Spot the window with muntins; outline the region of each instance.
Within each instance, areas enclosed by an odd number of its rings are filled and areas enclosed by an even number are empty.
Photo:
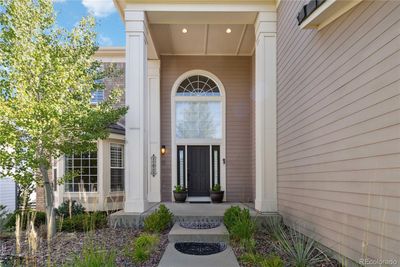
[[[222,106],[221,99],[222,95],[218,86],[212,79],[202,75],[193,75],[181,82],[176,92],[175,107],[175,131],[177,139],[222,139]]]
[[[66,156],[66,173],[74,173],[74,177],[70,180],[65,183],[65,192],[97,192],[97,175],[98,171],[97,162],[97,151],[94,152],[75,154],[71,156]]]
[[[211,79],[205,76],[201,75],[195,75],[186,79],[180,84],[178,90],[177,88],[176,96],[220,96],[221,94],[219,89],[216,83]]]
[[[122,144],[111,144],[110,149],[110,157],[111,163],[110,161],[111,171],[111,190],[112,192],[119,191],[123,191],[124,189],[124,145]]]

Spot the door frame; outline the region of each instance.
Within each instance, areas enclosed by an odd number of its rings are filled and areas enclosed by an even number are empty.
[[[221,190],[225,190],[224,199],[225,202],[226,198],[226,143],[226,92],[222,83],[218,77],[208,71],[202,70],[192,70],[184,73],[178,77],[173,86],[171,92],[171,173],[171,198],[173,201],[173,190],[177,183],[177,146],[186,146],[185,151],[185,166],[187,166],[187,146],[192,146],[201,145],[205,146],[220,145],[220,180]],[[207,102],[212,101],[217,101],[221,103],[221,114],[222,116],[221,121],[222,139],[177,139],[175,130],[176,124],[176,101],[203,101]],[[219,97],[211,96],[213,97],[184,96],[186,97],[176,96],[176,92],[179,86],[184,80],[193,75],[203,75],[213,80],[217,84],[221,94]],[[187,180],[187,172],[185,169],[185,176]],[[212,179],[210,179],[210,186],[211,188]],[[210,157],[211,155],[212,150],[210,148]],[[209,169],[212,170],[212,164]]]

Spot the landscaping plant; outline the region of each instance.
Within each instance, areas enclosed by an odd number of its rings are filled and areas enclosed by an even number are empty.
[[[25,230],[29,222],[30,218],[33,219],[35,227],[39,228],[41,225],[45,225],[46,221],[46,214],[47,213],[34,210],[26,210],[24,211],[20,210],[16,210],[14,213],[10,214],[5,226],[6,229],[14,229],[16,226],[16,219],[17,215],[20,216],[20,224],[21,230]]]
[[[275,255],[270,255],[266,257],[260,254],[256,253],[245,253],[244,255],[239,258],[241,262],[248,264],[252,266],[261,267],[283,267],[284,265],[283,261],[279,256]]]
[[[92,243],[83,246],[82,254],[76,255],[72,261],[64,266],[73,267],[112,267],[117,266],[116,261],[116,253],[112,250],[110,251],[105,248],[96,246]]]
[[[138,264],[145,262],[149,259],[151,254],[159,243],[159,238],[158,236],[145,233],[143,233],[134,241],[133,246],[133,253],[131,257],[134,262]]]
[[[66,217],[59,221],[59,227],[58,227],[61,231],[72,232],[79,231],[79,232],[95,230],[96,229],[103,228],[107,226],[107,216],[105,212],[101,212],[97,211],[99,212],[94,212],[75,215],[71,217]]]
[[[294,227],[290,227],[286,230],[282,224],[277,230],[278,231],[276,235],[277,239],[277,249],[286,255],[290,261],[291,266],[299,267],[303,267],[314,266],[323,262],[327,260],[327,256],[318,248],[316,246],[316,241],[312,238],[306,236],[298,231],[296,231]]]
[[[224,217],[224,222],[231,236],[234,240],[239,241],[245,244],[249,242],[252,239],[256,229],[256,224],[251,218],[249,209],[242,209],[237,206],[233,206],[226,210]]]
[[[144,220],[144,229],[147,231],[151,232],[160,233],[167,229],[172,225],[173,219],[173,215],[170,211],[164,204],[160,204],[159,208],[157,209]]]
[[[216,184],[212,186],[212,190],[210,191],[217,192],[221,192],[221,185],[220,184]]]
[[[223,218],[225,226],[227,227],[227,228],[229,232],[234,224],[235,224],[238,217],[241,212],[241,208],[238,206],[232,206],[226,210],[224,214],[224,218]]]
[[[6,208],[6,206],[0,204],[0,234],[3,231],[8,220],[8,216]]]
[[[105,89],[103,80],[108,75],[108,71],[101,67],[101,63],[94,58],[94,54],[98,48],[96,40],[95,21],[92,17],[84,18],[70,30],[58,27],[56,23],[56,14],[53,7],[54,0],[0,0],[0,133],[0,177],[11,177],[19,184],[36,184],[44,187],[48,240],[52,238],[56,231],[54,203],[54,191],[48,171],[52,168],[52,160],[64,155],[87,152],[96,149],[96,141],[109,137],[108,126],[116,122],[126,114],[127,107],[117,106],[122,96],[122,90],[112,90],[111,95],[98,105],[91,105],[92,92]],[[72,179],[74,175],[69,173],[61,180]]]
[[[74,200],[70,201],[71,200],[65,200],[56,210],[56,212],[58,216],[63,216],[64,218],[69,217],[85,213],[85,209],[82,204]]]
[[[185,192],[188,190],[184,187],[180,185],[176,185],[174,188],[174,192],[180,193]]]

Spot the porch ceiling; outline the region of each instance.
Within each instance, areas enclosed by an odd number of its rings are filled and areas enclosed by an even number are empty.
[[[147,12],[151,35],[158,54],[163,55],[252,55],[254,50],[255,37],[254,30],[254,22],[258,12],[155,12]],[[230,33],[227,33],[227,29],[230,29]],[[184,28],[187,32],[183,33]]]

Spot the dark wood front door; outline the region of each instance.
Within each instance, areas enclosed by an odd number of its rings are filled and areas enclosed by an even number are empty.
[[[188,181],[188,196],[210,196],[210,146],[188,146],[187,151],[188,155],[187,160],[188,169],[187,167]]]

